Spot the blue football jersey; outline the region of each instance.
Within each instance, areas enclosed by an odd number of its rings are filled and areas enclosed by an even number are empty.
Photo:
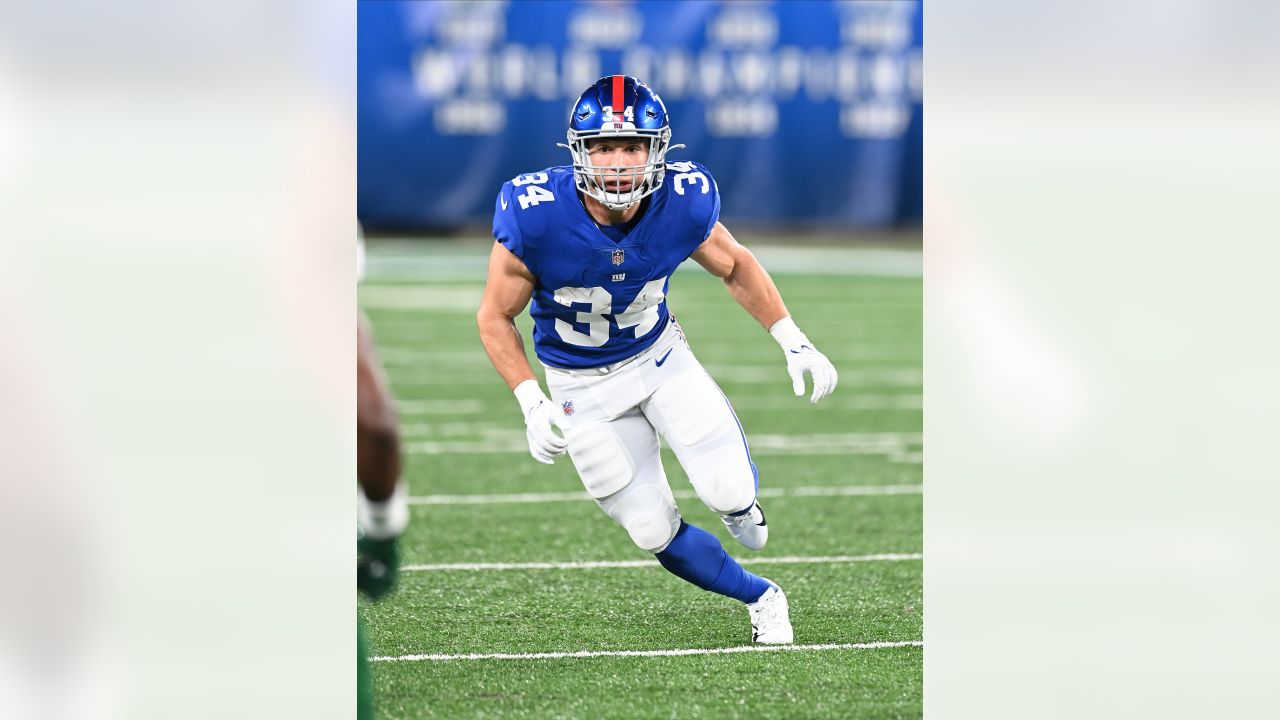
[[[615,363],[645,350],[658,338],[669,319],[666,297],[670,276],[709,235],[719,217],[720,200],[713,176],[697,162],[668,163],[663,183],[648,199],[649,208],[621,242],[614,242],[596,225],[577,196],[572,167],[560,166],[519,176],[503,185],[496,201],[493,236],[522,261],[536,278],[530,310],[534,323],[534,350],[542,363],[557,368],[591,368]]]

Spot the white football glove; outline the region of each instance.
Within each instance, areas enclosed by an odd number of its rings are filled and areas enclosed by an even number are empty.
[[[788,372],[792,380],[794,394],[798,397],[803,396],[805,391],[804,373],[808,371],[814,383],[810,402],[815,403],[833,392],[838,382],[838,373],[827,357],[816,349],[813,344],[799,329],[791,318],[787,316],[775,323],[769,331],[782,348],[786,357]]]
[[[553,431],[553,426],[567,431],[567,423],[561,413],[557,412],[553,403],[542,391],[536,380],[530,379],[519,384],[514,390],[516,397],[524,416],[530,453],[539,462],[546,464],[553,464],[555,458],[566,454],[567,440]]]

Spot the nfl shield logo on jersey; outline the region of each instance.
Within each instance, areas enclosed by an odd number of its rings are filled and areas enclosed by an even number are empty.
[[[624,249],[615,249],[612,253],[611,260],[613,265],[618,266],[624,263],[625,257]]]
[[[563,413],[567,416],[573,415],[574,411],[573,401],[565,401],[562,405]]]

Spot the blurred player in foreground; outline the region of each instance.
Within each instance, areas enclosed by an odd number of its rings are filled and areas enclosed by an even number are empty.
[[[490,361],[513,391],[525,419],[530,453],[547,465],[567,450],[588,493],[640,548],[653,553],[664,568],[694,585],[747,603],[755,643],[792,643],[793,637],[786,598],[779,585],[744,570],[711,533],[682,521],[661,465],[658,435],[673,449],[700,499],[722,518],[731,535],[749,549],[763,548],[769,531],[756,495],[759,480],[743,431],[727,399],[694,356],[666,302],[669,277],[690,256],[724,283],[730,295],[776,339],[783,352],[796,396],[804,395],[806,371],[813,379],[813,403],[836,388],[837,370],[793,322],[769,274],[718,220],[720,204],[717,186],[706,168],[694,162],[666,163],[671,135],[666,109],[656,93],[633,77],[616,75],[600,79],[575,103],[567,135],[573,164],[519,176],[504,184],[497,199],[487,285],[476,321]],[[532,300],[535,351],[543,366],[554,403],[544,395],[527,360],[514,319]]]
[[[401,459],[396,413],[385,373],[376,355],[372,331],[367,319],[361,311],[358,318],[357,373],[357,469],[359,493],[357,498],[358,548],[357,580],[359,590],[372,600],[377,600],[391,592],[398,576],[399,562],[398,540],[408,523],[407,491],[401,478]],[[373,690],[363,629],[358,626],[358,718],[373,718]],[[361,239],[358,252],[358,276],[363,277],[364,247]]]

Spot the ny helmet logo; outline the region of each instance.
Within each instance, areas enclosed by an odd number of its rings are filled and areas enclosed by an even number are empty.
[[[616,249],[612,251],[611,261],[614,266],[619,266],[623,264],[625,260],[625,254],[623,249]]]

